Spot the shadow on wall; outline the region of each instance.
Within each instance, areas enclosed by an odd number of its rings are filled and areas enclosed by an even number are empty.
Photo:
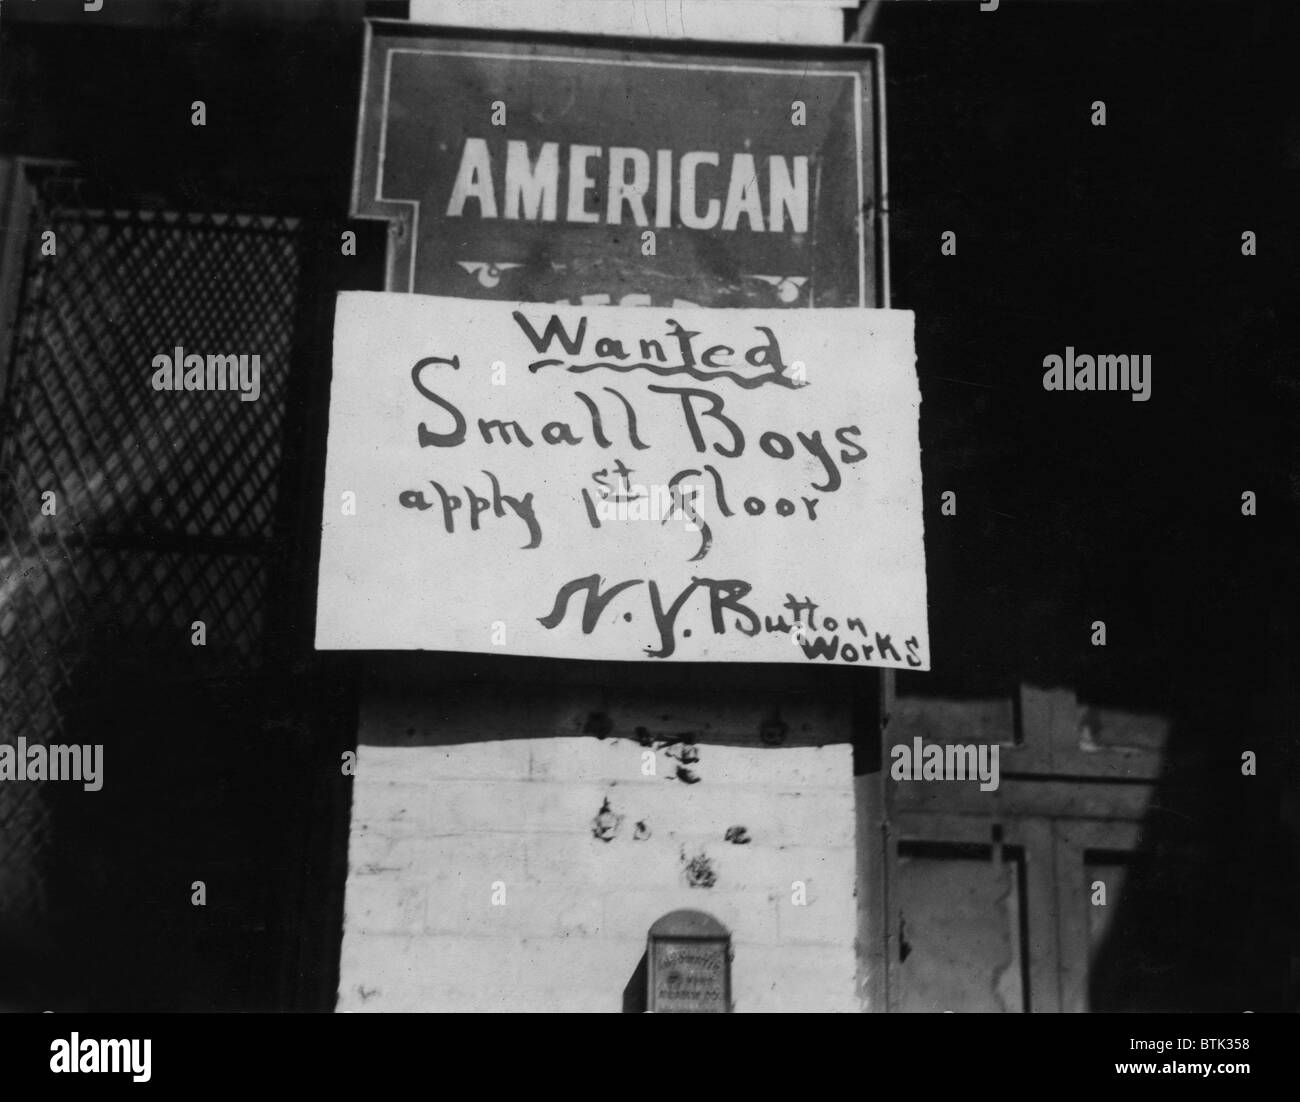
[[[1185,686],[1166,757],[1121,894],[1107,933],[1095,951],[1089,979],[1089,1008],[1094,1011],[1272,1012],[1300,1010],[1300,942],[1300,794],[1296,791],[1295,678],[1283,682],[1288,655],[1281,617],[1275,614],[1271,668],[1264,671],[1269,684],[1236,683],[1232,692],[1223,682]]]
[[[647,955],[643,953],[623,992],[623,1013],[642,1013],[646,1012],[648,1001],[648,962]]]
[[[49,784],[51,811],[46,891],[49,899],[49,927],[40,934],[45,954],[28,995],[40,995],[40,1009],[106,1011],[192,1011],[277,1009],[281,941],[286,918],[284,848],[296,806],[283,737],[267,730],[265,718],[278,712],[265,685],[234,674],[215,675],[203,657],[172,653],[151,664],[144,640],[101,629],[90,653],[68,680],[63,741],[103,745],[103,789],[85,793],[78,784]],[[127,669],[123,653],[140,656]]]
[[[0,1001],[25,1010],[113,1012],[233,1012],[331,1009],[336,984],[341,920],[342,856],[321,852],[322,824],[339,809],[319,806],[322,789],[343,784],[330,730],[312,719],[293,689],[310,674],[266,667],[255,677],[194,647],[175,645],[174,631],[127,630],[102,623],[88,626],[86,656],[68,675],[66,691],[53,704],[61,710],[61,743],[102,745],[103,788],[88,793],[77,783],[48,783],[42,911],[19,928],[0,932],[0,963],[17,962],[21,971],[0,967]]]
[[[1297,239],[1295,191],[1300,178],[1300,115],[1295,97],[1279,94],[1300,36],[1296,5],[1153,4],[1004,4],[999,14],[954,20],[950,4],[884,4],[876,28],[888,54],[892,269],[895,304],[916,310],[928,577],[935,676],[968,680],[971,692],[1020,681],[1072,686],[1082,702],[1169,717],[1168,756],[1109,928],[1093,958],[1090,999],[1094,1010],[1294,1010],[1300,950],[1296,820],[1283,826],[1282,797],[1298,807],[1295,571],[1300,510],[1300,389],[1296,384],[1296,339],[1279,321],[1293,312],[1294,276],[1286,247],[1243,255],[1242,231],[1279,243]],[[1067,347],[1154,353],[1152,399],[1043,391],[1042,359]],[[940,515],[934,490],[954,488],[961,504],[955,517]],[[1110,645],[1091,648],[1085,625],[1108,621]],[[1087,106],[1103,97],[1111,109],[1106,128],[1091,125]],[[961,251],[944,257],[939,235],[956,229]],[[1242,491],[1258,494],[1258,515],[1242,514]],[[1242,753],[1256,753],[1256,776],[1242,776]],[[1063,56],[1090,59],[1087,65],[1061,66]]]

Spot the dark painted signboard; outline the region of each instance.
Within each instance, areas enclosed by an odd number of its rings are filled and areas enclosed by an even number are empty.
[[[369,24],[352,214],[392,221],[387,288],[446,296],[584,304],[817,307],[886,305],[886,275],[877,259],[883,252],[880,66],[878,49],[862,46],[786,48],[553,36],[496,36],[377,21]]]

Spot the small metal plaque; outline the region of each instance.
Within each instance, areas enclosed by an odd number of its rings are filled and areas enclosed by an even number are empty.
[[[675,912],[653,925],[649,939],[649,1010],[656,1013],[727,1013],[730,1009],[730,936],[722,926],[710,917],[697,912]]]
[[[680,1012],[725,1013],[727,1009],[726,984],[726,945],[714,942],[658,942],[655,946],[655,975],[654,1008],[656,1012]]]

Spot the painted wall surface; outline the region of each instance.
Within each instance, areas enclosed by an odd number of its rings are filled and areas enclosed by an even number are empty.
[[[411,0],[410,15],[412,22],[450,26],[583,32],[601,34],[766,42],[809,43],[841,42],[845,8],[856,7],[856,0],[685,0],[543,0]]]
[[[437,706],[417,694],[371,693],[363,714],[354,800],[338,1010],[346,1011],[639,1011],[633,989],[651,923],[679,907],[708,911],[730,929],[733,939],[733,998],[735,1011],[857,1011],[854,783],[844,714],[815,703],[782,712],[783,744],[764,746],[758,704],[729,701],[653,710],[632,703],[593,716],[574,695],[572,709],[540,694],[491,707],[481,699]],[[579,731],[607,727],[605,738]]]

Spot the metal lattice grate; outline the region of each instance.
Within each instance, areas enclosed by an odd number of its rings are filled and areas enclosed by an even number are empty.
[[[79,180],[50,172],[30,176],[34,192],[15,341],[0,417],[0,742],[81,742],[69,719],[83,662],[107,650],[150,662],[167,677],[197,676],[189,625],[197,619],[209,625],[201,676],[255,670],[261,659],[263,601],[270,564],[300,257],[299,226],[293,219],[123,210],[93,199]],[[0,784],[0,919],[43,911],[40,854],[50,833],[40,784]],[[156,392],[150,385],[153,357],[180,345],[189,353],[261,355],[261,397],[244,403],[235,392]],[[56,254],[41,255],[45,231],[54,231]],[[44,493],[53,492],[57,512],[43,516]]]

